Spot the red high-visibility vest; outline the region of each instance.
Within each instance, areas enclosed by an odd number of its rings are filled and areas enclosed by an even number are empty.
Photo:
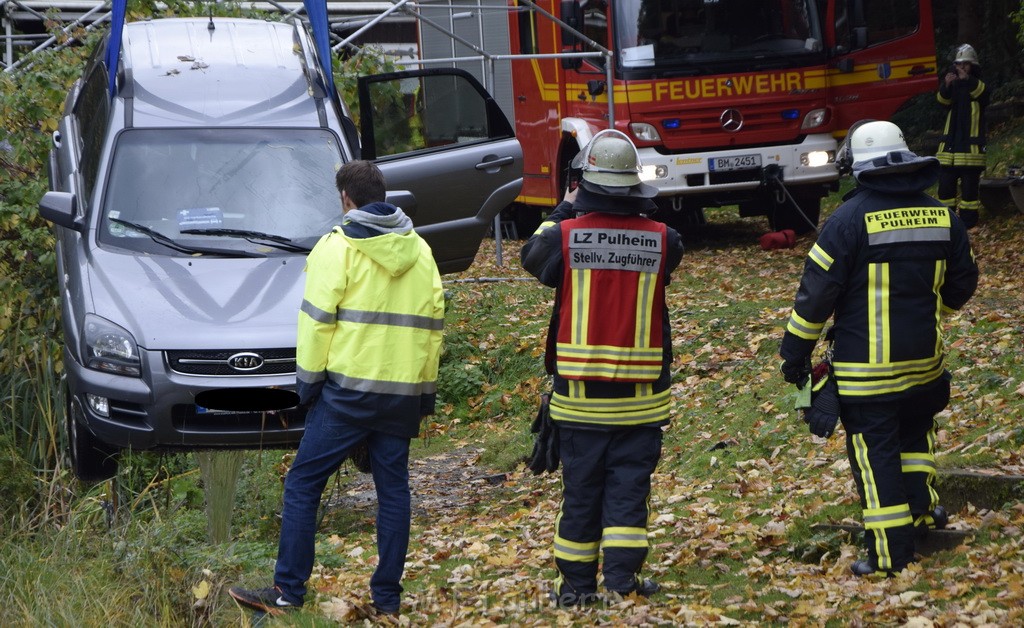
[[[561,222],[564,275],[556,347],[556,370],[565,379],[628,382],[650,382],[658,379],[663,367],[664,268],[667,237],[665,224],[642,217],[599,213],[593,213]]]

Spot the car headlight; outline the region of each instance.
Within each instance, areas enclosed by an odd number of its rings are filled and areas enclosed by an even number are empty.
[[[137,343],[131,334],[121,327],[94,314],[86,314],[83,337],[84,347],[85,366],[92,369],[128,376],[141,377],[141,363]]]

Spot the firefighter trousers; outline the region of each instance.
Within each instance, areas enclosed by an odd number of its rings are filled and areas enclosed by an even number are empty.
[[[893,402],[841,403],[841,414],[846,436],[847,451],[854,479],[859,493],[865,530],[864,540],[870,561],[879,571],[900,571],[914,560],[915,527],[924,528],[933,525],[932,511],[938,504],[938,495],[933,486],[936,474],[934,453],[935,427],[934,415],[948,404],[950,387],[947,373],[933,386]]]
[[[554,545],[555,561],[559,574],[553,590],[557,596],[572,598],[596,593],[599,555],[603,551],[604,587],[612,592],[629,593],[636,589],[640,571],[648,553],[647,529],[651,478],[660,457],[662,441],[661,427],[626,427],[606,430],[579,428],[560,423],[559,427],[563,490],[561,507],[556,522]]]

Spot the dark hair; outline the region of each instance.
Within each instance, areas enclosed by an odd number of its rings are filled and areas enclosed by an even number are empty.
[[[383,174],[377,166],[370,161],[360,160],[355,160],[346,163],[340,168],[335,177],[335,183],[339,193],[346,192],[351,200],[359,207],[375,202],[383,202],[386,197],[386,186]]]

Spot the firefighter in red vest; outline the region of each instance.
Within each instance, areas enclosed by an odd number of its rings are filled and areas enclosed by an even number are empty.
[[[669,318],[665,303],[665,289],[684,249],[678,232],[643,215],[654,209],[655,188],[640,181],[641,166],[636,148],[623,132],[604,129],[574,158],[573,167],[583,172],[579,186],[561,202],[522,248],[522,266],[546,285],[556,289],[545,364],[554,379],[549,412],[557,431],[563,479],[563,498],[554,536],[554,553],[558,575],[550,595],[561,607],[598,603],[597,583],[599,555],[603,551],[603,586],[610,594],[650,596],[659,586],[639,575],[648,552],[647,523],[651,476],[660,457],[663,427],[669,423],[672,350]]]

